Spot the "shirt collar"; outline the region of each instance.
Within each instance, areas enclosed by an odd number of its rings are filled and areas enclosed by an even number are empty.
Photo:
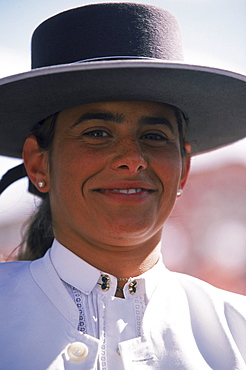
[[[103,271],[101,271],[89,264],[62,245],[55,238],[50,253],[50,257],[53,265],[61,279],[87,295],[95,288],[99,291],[106,295],[114,296],[117,283],[117,279],[113,276]],[[161,256],[156,265],[142,275],[136,277],[132,277],[130,281],[137,280],[137,290],[138,294],[145,294],[147,299],[149,299],[156,287],[160,279],[163,278],[163,264]],[[100,285],[102,275],[108,275],[110,279],[110,290],[102,292]],[[125,297],[129,296],[130,294],[126,284],[124,289]]]

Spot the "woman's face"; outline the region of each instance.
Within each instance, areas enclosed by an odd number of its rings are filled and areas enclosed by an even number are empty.
[[[117,102],[96,103],[78,106],[61,112],[58,117],[55,134],[50,157],[49,190],[55,237],[66,246],[69,241],[90,243],[94,245],[101,244],[123,246],[142,243],[160,234],[162,226],[172,210],[177,194],[177,189],[183,186],[188,172],[183,166],[188,169],[188,160],[182,160],[180,152],[179,132],[174,112],[171,107],[160,103],[135,101],[121,101]]]

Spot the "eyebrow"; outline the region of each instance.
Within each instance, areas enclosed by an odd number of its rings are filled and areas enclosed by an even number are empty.
[[[86,113],[82,115],[77,119],[75,123],[73,123],[71,127],[74,127],[81,123],[85,121],[92,120],[98,120],[114,122],[118,123],[122,123],[124,119],[124,116],[119,114],[115,114],[111,112],[102,112],[98,113]]]
[[[170,121],[167,118],[163,117],[158,117],[146,116],[148,117],[144,117],[140,118],[139,123],[142,125],[163,125],[168,127],[173,134],[174,134],[174,128]]]
[[[89,112],[82,115],[72,124],[72,128],[84,122],[84,121],[93,120],[98,120],[119,123],[123,123],[123,122],[125,118],[123,114],[114,113],[110,112],[99,112],[97,113]],[[174,129],[172,124],[171,123],[168,119],[164,117],[160,117],[144,116],[139,119],[138,123],[141,125],[163,125],[169,128],[172,133],[174,133]]]

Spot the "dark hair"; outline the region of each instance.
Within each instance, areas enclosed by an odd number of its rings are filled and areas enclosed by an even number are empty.
[[[19,251],[17,257],[18,260],[34,260],[43,256],[51,246],[54,238],[50,205],[49,194],[47,194],[39,206],[35,214],[27,221],[25,230],[22,241],[19,247]],[[42,150],[47,151],[51,156],[51,151],[57,117],[59,113],[55,113],[34,126],[30,133],[30,134],[35,136],[39,145]],[[173,106],[178,126],[180,141],[180,147],[182,158],[187,155],[184,145],[186,130],[188,126],[188,117],[179,109]]]
[[[51,246],[54,238],[51,213],[50,207],[49,194],[47,193],[38,207],[34,215],[24,225],[25,229],[22,240],[19,246],[17,258],[19,260],[34,260],[43,256]],[[35,135],[40,148],[50,154],[52,144],[55,131],[55,126],[58,114],[58,112],[41,121],[32,128],[30,135]]]
[[[174,111],[177,122],[179,132],[180,146],[181,155],[183,158],[188,155],[187,154],[185,146],[184,147],[185,141],[186,133],[189,126],[189,119],[186,113],[185,113],[178,108],[174,106],[172,106],[172,107]]]

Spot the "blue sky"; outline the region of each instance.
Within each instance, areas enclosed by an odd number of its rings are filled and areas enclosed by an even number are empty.
[[[147,1],[138,1],[160,6],[172,12],[178,19],[181,25],[186,61],[195,64],[208,65],[240,72],[246,74],[246,0],[149,0]],[[47,18],[63,10],[87,4],[87,1],[67,0],[0,0],[0,77],[25,71],[30,69],[30,44],[32,32],[38,24]],[[202,155],[193,160],[193,170],[195,170],[227,161],[243,162],[246,166],[246,139],[223,149],[218,150],[213,153]],[[0,176],[10,167],[16,164],[16,160],[0,157]],[[94,4],[99,1],[89,1]],[[7,195],[2,197],[7,200]],[[13,194],[12,201],[15,199]]]

